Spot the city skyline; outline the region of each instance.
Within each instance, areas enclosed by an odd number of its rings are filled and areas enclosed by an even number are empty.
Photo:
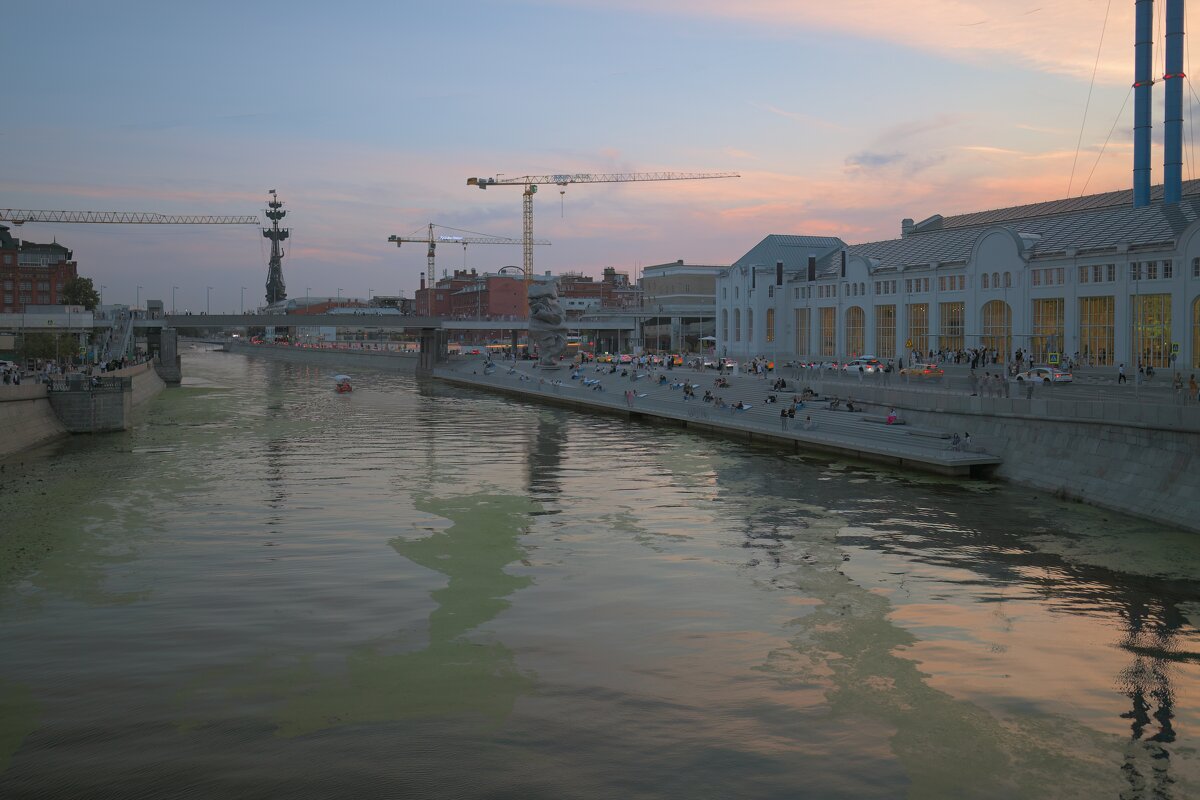
[[[531,2],[322,6],[299,2],[279,16],[252,15],[226,2],[185,9],[119,2],[100,8],[66,2],[19,6],[10,12],[9,74],[23,76],[6,95],[13,112],[0,132],[10,157],[1,207],[260,215],[272,187],[286,204],[292,237],[282,266],[289,296],[413,293],[426,264],[422,245],[389,245],[389,234],[418,234],[429,222],[495,236],[521,237],[520,187],[468,188],[467,177],[585,172],[738,171],[742,178],[712,181],[542,187],[535,200],[534,235],[554,243],[535,252],[536,271],[626,272],[664,262],[730,263],[771,233],[839,236],[851,244],[898,237],[901,218],[958,213],[1130,187],[1131,171],[1133,4],[1105,0],[1037,3],[860,0],[838,5],[752,0],[731,7],[713,2],[548,0]],[[64,242],[108,301],[169,300],[174,285],[177,308],[231,310],[261,302],[271,248],[257,228],[57,225],[29,223],[11,232],[34,242]],[[520,247],[463,248],[443,244],[437,272],[521,264]],[[1200,101],[1189,83],[1186,89],[1184,178],[1194,178],[1190,112]],[[1155,87],[1153,181],[1161,181],[1161,90]],[[1161,48],[1156,47],[1154,75],[1162,76]]]

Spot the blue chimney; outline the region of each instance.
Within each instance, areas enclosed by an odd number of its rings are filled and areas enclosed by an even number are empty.
[[[1152,55],[1153,0],[1135,0],[1135,81],[1133,85],[1135,94],[1134,125],[1133,207],[1137,208],[1149,205],[1151,177],[1150,156],[1151,121]]]
[[[1182,190],[1182,126],[1183,120],[1182,103],[1184,75],[1183,68],[1184,0],[1166,0],[1166,21],[1164,139],[1164,185],[1163,204],[1174,204],[1180,202]]]

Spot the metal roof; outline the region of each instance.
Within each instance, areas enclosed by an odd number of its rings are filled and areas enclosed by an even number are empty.
[[[850,246],[850,253],[879,260],[881,267],[899,267],[937,262],[966,262],[982,230],[994,226],[1002,226],[1018,234],[1031,234],[1042,237],[1030,248],[1034,256],[1060,253],[1072,247],[1080,252],[1109,250],[1122,243],[1134,248],[1151,245],[1173,246],[1183,232],[1200,217],[1200,194],[1193,194],[1174,205],[1165,205],[1160,202],[1136,209],[1130,204],[1039,216],[987,217],[1001,212],[982,212],[977,215],[966,215],[978,220],[970,226],[957,224],[948,228],[921,231],[899,239]],[[1040,207],[1061,208],[1071,200],[1036,205]],[[1191,181],[1188,185],[1200,192],[1200,181]]]
[[[771,234],[767,236],[757,245],[732,264],[734,268],[753,265],[773,268],[781,260],[784,264],[784,269],[789,272],[807,269],[809,254],[818,256],[818,272],[821,272],[821,261],[828,261],[830,254],[847,246],[839,237]]]

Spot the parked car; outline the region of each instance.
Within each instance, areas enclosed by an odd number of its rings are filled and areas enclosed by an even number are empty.
[[[1049,367],[1034,367],[1027,371],[1019,373],[1014,377],[1018,382],[1030,381],[1046,383],[1056,382],[1073,382],[1073,377],[1071,373],[1057,368]]]
[[[937,380],[943,377],[944,371],[939,365],[930,363],[916,363],[902,368],[898,373],[909,378]]]
[[[861,357],[848,362],[842,367],[843,372],[852,374],[858,372],[861,365],[862,371],[869,374],[883,372],[885,366],[879,359],[872,357]]]

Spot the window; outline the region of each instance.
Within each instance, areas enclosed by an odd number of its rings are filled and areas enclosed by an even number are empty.
[[[864,354],[865,338],[865,314],[862,308],[858,306],[853,306],[847,309],[845,317],[846,336],[845,341],[846,355],[857,356]]]
[[[749,343],[753,343],[754,335],[754,318],[752,309],[747,309],[746,314],[746,341]]]
[[[1168,367],[1171,339],[1171,294],[1154,294],[1152,295],[1136,295],[1131,297],[1132,321],[1131,339],[1134,352],[1141,363],[1158,367]]]
[[[1004,272],[1004,288],[1011,288],[1012,284],[1011,277],[1011,272]]]
[[[1059,267],[1054,269],[1055,276],[1057,285],[1061,285],[1065,284],[1065,267]]]
[[[13,263],[12,254],[4,254],[4,263],[9,265]]]
[[[796,335],[796,352],[800,355],[807,355],[811,353],[810,339],[809,312],[809,308],[795,309]]]
[[[1107,264],[1106,267],[1106,282],[1115,282],[1116,278],[1116,264]]]
[[[965,344],[964,338],[965,322],[965,306],[963,302],[939,303],[939,336],[938,343],[939,349],[955,351],[964,349]]]
[[[993,288],[1000,288],[1000,277],[998,272],[992,272],[992,282]]]
[[[836,307],[822,307],[820,311],[820,334],[821,356],[831,357],[836,355]]]
[[[774,292],[775,286],[773,285],[769,285],[768,288],[768,298],[773,298],[774,296]]]
[[[905,290],[906,294],[912,294],[912,279],[905,279]]]
[[[727,291],[728,287],[722,287],[722,299],[727,299],[728,295],[727,296]]]
[[[1084,364],[1095,366],[1111,366],[1113,362],[1115,330],[1114,297],[1110,296],[1079,297],[1079,342],[1081,358]]]
[[[982,289],[989,289],[989,277],[987,273],[982,274]]]
[[[794,288],[794,300],[799,300],[800,298],[800,289],[801,288],[798,287]]]
[[[1148,280],[1158,280],[1158,262],[1154,261],[1146,262],[1145,278]]]
[[[739,298],[739,287],[735,286],[734,285],[734,290],[735,290],[734,294],[734,298],[737,299]]]
[[[729,341],[729,329],[728,322],[729,324],[728,309],[722,309],[721,314],[721,337],[722,341]]]
[[[740,342],[741,338],[741,313],[740,309],[734,309],[734,342]]]
[[[939,276],[938,283],[939,291],[946,291],[947,285],[946,280],[946,276]]]
[[[1031,285],[1036,287],[1041,285],[1042,271],[1037,269],[1031,271],[1032,280]]]
[[[1192,369],[1200,369],[1200,297],[1197,298],[1192,305],[1192,340],[1191,344],[1192,364]]]
[[[1173,265],[1171,260],[1164,260],[1162,263],[1162,279],[1171,279],[1173,276]]]
[[[1192,278],[1200,278],[1200,257],[1195,257],[1192,261]]]
[[[1080,266],[1078,269],[1078,282],[1082,284],[1088,283],[1092,268],[1088,266]]]
[[[983,321],[981,343],[984,348],[996,351],[1001,354],[1007,354],[1012,352],[1012,332],[1011,328],[1012,318],[1011,308],[1001,300],[993,300],[983,305],[982,316]]]
[[[875,349],[876,355],[881,358],[891,358],[896,352],[896,305],[881,305],[875,307],[875,332],[876,336]]]
[[[928,304],[921,303],[908,305],[908,338],[912,343],[911,349],[922,354],[926,353],[928,349],[928,335],[929,331],[928,322]]]
[[[1064,301],[1060,297],[1051,299],[1035,299],[1032,304],[1033,322],[1033,334],[1031,338],[1031,346],[1035,359],[1040,363],[1047,363],[1049,353],[1054,352],[1062,354],[1065,343],[1063,327],[1064,317]]]
[[[766,310],[766,341],[769,343],[775,341],[775,311],[772,307]]]

